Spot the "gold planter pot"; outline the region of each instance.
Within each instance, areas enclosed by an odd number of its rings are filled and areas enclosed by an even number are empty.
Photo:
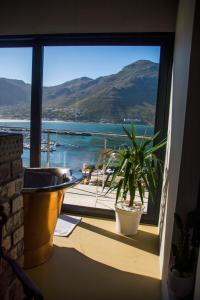
[[[24,267],[27,268],[33,267],[40,264],[45,262],[50,256],[52,252],[53,242],[53,235],[58,217],[61,209],[63,198],[63,191],[56,191],[54,192],[24,193]]]
[[[36,188],[31,180],[31,171],[33,170],[34,174],[34,181],[37,176],[38,171],[38,177],[44,176],[51,173],[55,176],[61,176],[65,170],[56,168],[54,169],[41,169],[37,168],[37,169],[27,169],[28,175],[30,177],[28,183],[24,182],[26,186],[23,190],[24,208],[24,268],[31,268],[43,263],[49,259],[53,250],[53,236],[57,220],[61,210],[65,190],[81,181],[82,177],[77,178],[64,176],[64,182],[58,184],[46,186],[47,181],[44,177],[45,186],[43,188],[41,181],[38,188],[36,183]],[[31,182],[31,188],[27,187]],[[40,182],[43,178],[39,178]],[[26,170],[25,175],[26,177]]]

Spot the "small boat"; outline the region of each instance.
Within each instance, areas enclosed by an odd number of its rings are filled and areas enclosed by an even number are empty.
[[[56,151],[56,143],[50,145],[46,144],[41,144],[41,152],[46,152],[50,151],[48,152]],[[23,148],[26,149],[30,150],[30,143],[24,143]]]
[[[55,143],[56,145],[56,147],[64,146],[65,145],[57,142]]]
[[[45,144],[41,144],[41,150],[42,152],[46,152],[51,151],[49,152],[56,151],[56,145],[55,144],[51,145]]]
[[[28,143],[24,143],[23,146],[24,149],[30,149],[30,144]]]

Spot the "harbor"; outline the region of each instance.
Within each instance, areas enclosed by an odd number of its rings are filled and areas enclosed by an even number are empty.
[[[126,135],[125,134],[121,134],[110,132],[101,132],[93,131],[87,132],[89,131],[74,130],[48,129],[42,129],[42,133],[62,134],[67,135],[72,135],[89,136],[94,135],[99,136],[118,137],[126,137]],[[25,132],[30,132],[30,128],[10,126],[2,126],[1,124],[0,129],[2,131],[7,131],[20,132],[24,133]],[[142,138],[142,136],[137,136],[138,139]],[[148,139],[148,137],[144,137],[147,139]]]
[[[80,170],[84,163],[96,165],[98,162],[100,153],[105,147],[105,144],[108,149],[121,149],[128,143],[124,133],[123,126],[129,128],[130,124],[96,123],[82,122],[42,121],[41,148],[41,165],[44,166],[70,168]],[[22,133],[24,141],[23,161],[24,167],[29,166],[30,156],[30,122],[27,120],[11,120],[13,121],[2,120],[0,123],[0,132],[9,132]],[[153,128],[143,125],[137,125],[137,132],[138,139],[146,132],[148,136],[153,135]]]
[[[122,149],[127,143],[126,136],[123,132],[123,124],[93,124],[58,122],[43,122],[41,141],[41,167],[54,167],[69,168],[75,170],[80,170],[87,175],[87,167],[92,167],[91,175],[86,177],[86,180],[75,187],[71,188],[65,196],[64,200],[64,204],[84,207],[99,208],[111,211],[114,209],[116,192],[107,195],[103,189],[103,184],[106,175],[105,164],[106,160],[104,155],[109,149],[117,150]],[[29,122],[18,122],[0,123],[0,124],[0,132],[10,132],[21,133],[23,136],[23,166],[29,167],[30,151],[30,133]],[[145,197],[145,211],[147,210],[148,196]],[[141,134],[146,131],[146,127],[142,127],[142,130],[136,132]],[[138,134],[138,140],[142,137]]]

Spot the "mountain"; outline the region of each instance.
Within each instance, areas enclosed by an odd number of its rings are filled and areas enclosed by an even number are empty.
[[[135,119],[139,120],[143,123],[153,123],[154,121],[159,64],[146,60],[139,60],[125,67],[118,73],[93,79],[87,77],[83,77],[72,80],[56,86],[44,87],[43,92],[43,117],[49,119],[73,120],[101,122],[123,122],[124,119]],[[9,114],[13,113],[15,117],[21,118],[20,114],[27,115],[30,109],[30,85],[18,80],[0,78],[0,114]],[[12,108],[15,104],[15,109]]]
[[[27,84],[21,80],[8,79],[4,78],[0,78],[0,106],[7,105],[25,104],[31,100],[30,91],[31,93],[30,84]]]

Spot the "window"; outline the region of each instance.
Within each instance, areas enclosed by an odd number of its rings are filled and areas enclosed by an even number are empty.
[[[26,100],[18,106],[1,105],[0,108],[2,116],[14,119],[16,129],[23,133],[25,140],[23,159],[25,167],[29,165],[29,155],[31,159],[31,166],[39,166],[41,157],[41,166],[56,166],[73,168],[88,171],[88,167],[95,167],[94,174],[92,174],[95,192],[101,192],[102,182],[98,185],[96,180],[105,164],[105,152],[109,149],[116,149],[123,146],[128,142],[124,139],[122,124],[129,128],[131,121],[136,124],[138,137],[147,129],[149,135],[159,130],[161,140],[166,134],[167,126],[169,95],[169,86],[171,77],[173,34],[139,34],[108,34],[58,35],[15,37],[1,37],[0,44],[1,50],[15,53],[15,49],[29,53],[16,59],[18,65],[17,69],[21,72],[26,64],[29,74],[26,79],[20,76],[16,78],[24,81],[26,86]],[[144,221],[157,222],[158,218],[159,204],[159,199],[155,207],[149,203]],[[32,89],[31,110],[31,127],[28,122],[16,122],[16,118],[29,120],[31,88]],[[29,141],[29,126],[31,130],[31,141]],[[31,57],[33,67],[31,80]],[[4,57],[3,52],[0,52],[0,58]],[[43,49],[44,51],[44,66],[43,63]],[[7,77],[6,73],[1,76]]]
[[[57,47],[44,47],[43,108],[43,117],[42,128],[50,132],[42,134],[42,165],[52,167],[57,166],[80,170],[88,176],[88,180],[69,190],[64,201],[67,204],[105,209],[114,209],[115,197],[115,192],[106,196],[102,189],[107,173],[106,165],[108,157],[105,153],[113,149],[122,149],[128,142],[124,136],[123,126],[130,128],[132,122],[136,124],[137,135],[141,136],[145,131],[148,135],[153,135],[154,129],[159,71],[160,46],[57,46]],[[148,201],[147,196],[146,205]]]
[[[0,130],[5,132],[6,131],[18,132],[23,134],[24,145],[23,158],[23,163],[25,167],[29,166],[30,160],[30,116],[31,94],[31,73],[32,69],[31,65],[32,61],[32,48],[19,48],[0,48],[0,63],[1,67],[0,74]]]

